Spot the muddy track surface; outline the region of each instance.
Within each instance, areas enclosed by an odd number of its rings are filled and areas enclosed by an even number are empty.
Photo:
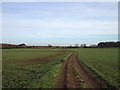
[[[61,68],[59,72],[59,78],[57,78],[55,88],[94,88],[94,90],[97,88],[99,88],[99,86],[94,79],[92,79],[80,64],[77,59],[77,53],[73,53],[75,54],[71,54],[71,55],[68,59],[63,62]]]

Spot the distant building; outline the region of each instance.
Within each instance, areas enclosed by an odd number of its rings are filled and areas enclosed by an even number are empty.
[[[79,47],[85,48],[86,46],[86,44],[81,44],[81,46]]]
[[[75,44],[75,48],[76,46],[78,49],[79,45],[80,44]]]
[[[93,44],[94,45],[90,45],[90,47],[97,47],[97,45]]]

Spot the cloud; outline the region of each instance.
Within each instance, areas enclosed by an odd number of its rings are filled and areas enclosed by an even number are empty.
[[[94,21],[99,20],[103,21],[106,20],[108,21],[112,20],[116,20],[118,15],[117,12],[116,14],[118,7],[117,9],[118,4],[116,3],[3,3],[3,13],[4,17],[14,17],[14,19],[19,18],[24,19],[28,18],[29,19],[47,19],[52,18],[50,19],[59,18],[63,18],[67,20],[71,19],[74,20],[96,20]]]
[[[104,35],[108,36],[111,35],[116,35],[116,37],[118,33],[117,12],[117,4],[115,3],[15,3],[4,3],[3,8],[3,40],[5,41],[9,41],[10,39],[14,39],[11,41],[15,41],[18,42],[17,39],[20,41],[24,39],[23,38],[28,40],[28,42],[31,38],[33,43],[34,42],[39,39],[40,39],[44,42],[48,41],[48,43],[51,42],[47,40],[53,40],[53,42],[57,42],[57,38],[61,38],[60,42],[64,43],[68,41],[69,41],[69,39],[73,40],[70,42],[74,42],[76,38],[80,40],[76,40],[76,42],[81,40],[82,37],[83,39],[87,38],[86,41],[90,42],[89,37],[92,36],[99,36],[100,38]],[[104,37],[103,40],[108,40],[108,38]],[[114,37],[110,37],[110,39],[115,39]]]
[[[22,21],[24,20],[17,20],[13,21],[7,21],[3,23],[4,29],[3,36],[14,36],[18,37],[19,36],[18,33],[22,35],[19,35],[23,37],[23,35],[31,37],[47,38],[62,37],[67,37],[83,35],[108,35],[115,34],[119,33],[117,31],[117,22],[101,22],[85,21],[72,21],[68,20],[70,21],[59,20],[55,21],[57,20],[40,20],[42,21],[37,20],[33,21],[29,20]]]
[[[18,1],[14,0],[2,0],[2,2],[118,2],[120,0],[16,0]]]

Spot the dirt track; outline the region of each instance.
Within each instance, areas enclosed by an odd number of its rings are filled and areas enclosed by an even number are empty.
[[[71,55],[68,59],[63,62],[59,73],[59,78],[57,78],[56,85],[54,85],[58,88],[94,88],[94,89],[99,87],[97,83],[96,85],[96,81],[91,78],[80,64],[77,59],[77,54],[75,53]]]

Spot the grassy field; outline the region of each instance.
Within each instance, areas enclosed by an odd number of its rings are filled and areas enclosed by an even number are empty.
[[[77,51],[79,60],[83,62],[85,65],[89,67],[104,79],[112,85],[116,87],[118,87],[119,83],[118,82],[119,78],[118,77],[118,49],[116,48],[80,48],[78,49],[67,49],[67,51],[66,51],[59,49],[3,49],[2,52],[2,69],[3,69],[2,73],[3,75],[2,80],[3,88],[53,88],[54,86],[54,81],[59,70],[61,65],[61,62],[73,51]],[[45,62],[43,61],[46,60]]]
[[[3,59],[3,63],[6,62],[15,62],[18,61],[16,62],[23,60],[23,61],[27,59],[32,59],[33,58],[46,56],[55,54],[56,53],[60,50],[58,49],[3,49],[2,51],[3,55],[4,56],[2,56],[4,60]]]
[[[120,89],[120,87],[118,81],[119,80],[118,75],[118,49],[116,48],[82,48],[78,50],[76,50],[80,53],[78,54],[79,60],[80,60],[93,70],[96,72],[106,80],[112,85],[116,87],[118,87],[118,85]]]
[[[2,80],[3,88],[35,88],[39,87],[44,88],[48,88],[53,87],[54,81],[53,81],[58,70],[62,59],[63,59],[69,54],[67,53],[61,52],[61,50],[57,49],[4,49],[3,52],[3,72],[2,70],[3,75]],[[38,62],[34,64],[35,63],[30,63],[30,59],[31,60],[38,57],[40,58],[39,61],[41,60],[41,61],[45,59],[43,58],[41,59],[40,57],[46,57],[48,56],[57,54],[58,53],[63,53],[57,56],[47,58],[53,60],[48,63],[49,62],[43,62],[45,63]],[[26,61],[29,63],[24,63]]]

